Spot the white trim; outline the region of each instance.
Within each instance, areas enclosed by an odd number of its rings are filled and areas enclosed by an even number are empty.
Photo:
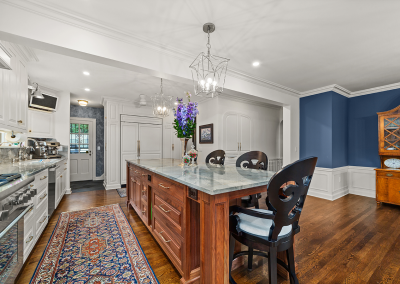
[[[121,184],[108,184],[107,186],[104,180],[103,185],[106,190],[118,189],[121,188]]]
[[[70,188],[66,189],[65,195],[66,194],[72,194],[72,192],[71,188]]]
[[[95,177],[92,179],[97,181],[98,180],[104,180],[104,172],[102,175],[98,177]]]
[[[91,122],[93,127],[92,134],[92,135],[94,139],[92,139],[92,180],[95,180],[96,176],[96,144],[97,140],[96,133],[96,119],[90,118],[72,117],[70,117],[70,124],[72,119],[73,120],[88,122],[87,121]]]
[[[375,186],[376,183],[375,178],[375,172],[373,167],[344,166],[346,167],[332,168],[334,169],[317,167],[315,170],[313,179],[310,186],[308,194],[312,196],[329,200],[335,200],[348,194],[353,194],[373,198],[375,198],[376,191]]]

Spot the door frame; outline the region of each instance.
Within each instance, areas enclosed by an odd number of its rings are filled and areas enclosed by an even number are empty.
[[[71,120],[76,120],[84,122],[92,122],[93,127],[92,132],[94,139],[92,139],[92,180],[96,180],[96,144],[97,140],[96,133],[96,119],[90,118],[72,117],[70,117],[70,122],[71,124]]]

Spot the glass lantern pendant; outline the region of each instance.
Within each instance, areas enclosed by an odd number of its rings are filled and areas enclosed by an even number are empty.
[[[208,34],[207,53],[201,52],[189,67],[192,69],[192,74],[194,86],[195,95],[199,96],[212,98],[218,95],[223,92],[227,68],[229,60],[225,58],[210,54],[211,47],[210,42],[210,33],[215,32],[215,25],[211,23],[207,23],[203,25],[203,31]]]
[[[160,85],[161,90],[160,94],[158,94],[152,97],[153,105],[153,113],[156,117],[163,118],[169,116],[172,106],[172,97],[170,96],[165,96],[163,93],[163,89],[162,78],[161,81],[161,87]]]

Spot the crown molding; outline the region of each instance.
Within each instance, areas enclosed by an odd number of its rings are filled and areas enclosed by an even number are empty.
[[[392,84],[367,89],[353,92],[352,93],[351,97],[360,96],[376,93],[392,90],[400,88],[400,82]]]
[[[318,88],[300,93],[300,97],[303,97],[310,96],[327,92],[332,91],[349,98],[350,96],[351,98],[351,91],[348,90],[336,84],[332,84],[334,85],[329,85],[324,87]]]

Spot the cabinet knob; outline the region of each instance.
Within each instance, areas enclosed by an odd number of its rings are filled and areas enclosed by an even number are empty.
[[[30,129],[29,132],[32,132]]]
[[[19,123],[23,123],[23,121],[21,120],[16,121]]]
[[[394,175],[390,173],[387,173],[386,176],[391,177]]]

